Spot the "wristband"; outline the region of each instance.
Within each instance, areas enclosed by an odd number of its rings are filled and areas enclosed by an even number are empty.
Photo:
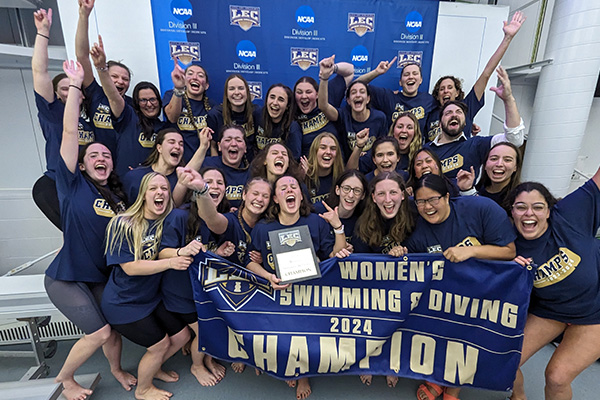
[[[50,39],[49,36],[39,33],[36,34],[42,37],[47,39],[48,40]]]
[[[208,192],[209,188],[209,187],[208,183],[205,183],[205,185],[203,189],[199,191],[194,190],[193,195],[193,199],[194,201],[198,199],[197,198],[204,195]]]
[[[81,87],[74,85],[70,84],[69,87],[72,87],[77,89],[83,92]]]
[[[103,72],[109,71],[108,70],[108,64],[104,64],[106,65],[102,67],[96,67],[97,70]]]
[[[334,73],[337,73],[338,69],[338,65],[336,64],[334,64],[334,68],[333,69]]]
[[[182,248],[177,248],[176,255],[179,256],[180,256],[179,252],[181,249]]]
[[[176,97],[182,97],[185,93],[185,89],[181,89],[175,88],[173,90],[173,95]]]
[[[344,227],[343,223],[339,228],[334,228],[333,230],[335,234],[345,234]]]

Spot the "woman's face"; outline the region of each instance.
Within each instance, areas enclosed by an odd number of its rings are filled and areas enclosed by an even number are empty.
[[[118,91],[121,96],[125,96],[126,93],[130,86],[130,75],[126,68],[116,65],[114,65],[109,68],[108,72],[111,79],[115,85]]]
[[[500,145],[491,149],[485,164],[485,172],[493,183],[500,184],[508,184],[512,176],[517,171],[517,155],[514,149],[505,145]]]
[[[420,70],[417,65],[409,65],[404,67],[401,78],[400,83],[403,90],[402,91],[403,94],[409,97],[413,97],[417,95],[419,86],[422,82],[422,78]]]
[[[148,118],[157,118],[160,112],[159,102],[158,98],[155,93],[152,89],[147,88],[139,90],[138,97],[138,101],[139,107],[143,115]]]
[[[310,83],[306,82],[301,82],[296,86],[295,93],[295,98],[299,108],[302,113],[307,114],[309,113],[317,107],[317,103],[318,93],[315,89]]]
[[[414,168],[415,172],[415,176],[418,180],[424,175],[430,173],[437,175],[441,175],[440,171],[435,161],[431,155],[427,152],[421,151],[416,155],[415,160]]]
[[[420,215],[430,224],[439,224],[446,220],[450,216],[449,194],[443,196],[438,192],[432,189],[425,187],[421,187],[416,191],[415,198],[415,204]]]
[[[355,113],[359,113],[365,111],[367,108],[367,106],[370,102],[370,97],[367,93],[367,89],[365,85],[361,83],[356,83],[351,88],[348,96],[347,101],[351,108]]]
[[[391,172],[396,170],[397,163],[399,158],[393,143],[385,142],[378,145],[373,151],[373,161],[377,169],[380,173],[385,172]]]
[[[547,203],[543,195],[537,189],[530,192],[521,192],[516,198],[511,210],[513,220],[516,228],[521,235],[527,240],[533,240],[542,236],[548,228],[548,220],[550,216],[550,211]]]
[[[386,179],[377,183],[371,197],[378,207],[382,217],[385,219],[391,219],[395,217],[399,211],[404,196],[400,187],[396,181],[390,179]]]
[[[193,65],[187,68],[185,72],[185,82],[188,95],[193,98],[201,98],[209,86],[207,78],[206,73],[202,67]]]
[[[242,194],[242,198],[244,202],[244,209],[248,210],[251,214],[260,215],[265,212],[269,204],[269,200],[271,195],[271,186],[269,183],[262,181],[254,181],[249,187],[247,191]]]
[[[69,78],[62,78],[58,83],[56,88],[56,92],[55,92],[57,96],[61,101],[62,103],[66,103],[67,97],[68,97],[69,85],[70,83]]]
[[[353,212],[359,203],[365,196],[365,189],[362,185],[361,181],[355,176],[351,176],[342,182],[340,186],[336,186],[335,192],[339,197],[339,207],[349,212]]]
[[[268,152],[266,156],[265,162],[267,173],[274,176],[280,176],[284,174],[287,170],[289,165],[289,157],[287,151],[283,146],[279,144],[275,144],[269,148]]]
[[[320,142],[316,154],[318,167],[326,170],[332,168],[338,151],[336,143],[331,137],[323,137]]]
[[[277,86],[270,90],[267,96],[266,105],[268,113],[271,118],[275,123],[279,123],[282,119],[285,112],[289,104],[289,99],[287,94],[285,90],[281,87]]]
[[[162,144],[157,144],[157,151],[159,152],[160,156],[167,165],[174,168],[178,166],[182,160],[183,154],[183,149],[184,143],[181,134],[174,132],[168,132],[164,137]]]
[[[273,198],[275,203],[279,205],[281,213],[292,215],[299,213],[301,202],[303,198],[300,186],[297,180],[291,177],[285,177],[278,180],[275,189],[274,197]]]
[[[458,91],[456,88],[454,80],[449,78],[445,78],[440,84],[439,90],[437,94],[437,99],[440,104],[443,105],[449,101],[453,101],[457,99],[458,95]]]
[[[407,116],[403,116],[398,118],[395,122],[393,132],[393,136],[397,139],[400,148],[401,154],[407,154],[410,149],[410,145],[414,139],[415,133],[415,128],[413,120]]]
[[[151,220],[155,220],[165,213],[170,195],[169,184],[166,178],[160,175],[156,175],[150,180],[146,191],[144,195],[144,218]]]
[[[247,150],[245,139],[243,134],[240,130],[233,128],[229,128],[224,131],[221,139],[217,146],[222,155],[222,160],[224,164],[234,168],[238,168],[242,161],[243,157]]]
[[[245,84],[240,78],[234,77],[227,82],[227,97],[231,106],[232,110],[236,112],[240,112],[244,111],[246,102],[248,97]]]
[[[92,180],[101,185],[106,185],[109,177],[113,169],[113,162],[110,150],[102,144],[98,143],[94,143],[87,148],[83,159],[83,163],[79,164],[80,170],[85,171]]]
[[[223,199],[226,191],[225,181],[223,175],[219,171],[215,170],[209,170],[204,173],[203,177],[204,181],[209,185],[208,195],[209,194],[215,206],[219,205]]]

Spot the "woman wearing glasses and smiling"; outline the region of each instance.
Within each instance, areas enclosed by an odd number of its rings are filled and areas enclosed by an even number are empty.
[[[535,182],[526,182],[519,185],[508,195],[507,204],[512,204],[511,213],[518,235],[515,242],[518,256],[516,261],[525,266],[535,267],[534,285],[525,328],[521,360],[521,365],[545,345],[561,334],[563,338],[550,359],[545,371],[545,399],[572,399],[571,383],[575,377],[600,357],[600,272],[600,241],[595,238],[600,224],[600,168],[591,179],[578,189],[558,202],[543,185]],[[516,400],[526,399],[523,374],[518,370],[511,399]]]
[[[415,203],[420,216],[417,221],[415,229],[411,236],[404,244],[410,253],[442,253],[449,261],[457,263],[472,258],[495,260],[512,260],[515,256],[515,234],[505,211],[492,200],[484,197],[473,196],[450,198],[445,180],[440,176],[433,174],[426,174],[415,185]],[[417,399],[432,399],[442,395],[444,400],[456,400],[461,388],[443,387],[431,382],[427,382],[419,386],[417,393]]]
[[[155,85],[149,82],[141,82],[136,85],[133,92],[133,105],[126,104],[109,75],[102,40],[99,36],[99,43],[95,43],[90,51],[91,56],[98,73],[105,94],[109,101],[112,114],[113,127],[117,134],[117,149],[115,169],[119,176],[124,176],[129,170],[138,166],[149,156],[154,146],[156,133],[164,127],[165,123],[158,118],[162,108],[162,103],[159,92]]]

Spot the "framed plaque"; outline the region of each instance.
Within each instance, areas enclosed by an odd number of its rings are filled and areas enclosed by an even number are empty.
[[[321,277],[321,273],[309,230],[307,225],[301,225],[269,232],[269,238],[276,268],[276,276],[281,279],[281,284],[291,283],[309,280]]]

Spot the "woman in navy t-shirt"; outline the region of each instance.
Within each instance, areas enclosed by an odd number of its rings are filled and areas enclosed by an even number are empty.
[[[518,257],[516,261],[525,266],[534,267],[534,285],[525,329],[521,360],[521,366],[541,348],[562,333],[563,337],[545,369],[546,386],[545,391],[547,398],[572,398],[571,382],[580,373],[600,357],[600,271],[600,241],[595,237],[600,226],[600,168],[591,180],[558,202],[543,185],[533,182],[522,183],[508,196],[507,203],[512,205],[512,216],[518,235],[516,243]],[[518,370],[511,399],[525,399],[523,374]]]
[[[333,183],[344,170],[344,165],[338,140],[333,133],[323,132],[316,137],[311,146],[308,158],[302,157],[301,162],[306,172],[305,182],[307,186],[312,204],[325,200],[328,196]]]
[[[108,226],[106,243],[107,263],[113,267],[102,298],[102,310],[112,327],[133,342],[148,349],[138,364],[138,382],[135,392],[136,398],[161,398],[172,397],[171,393],[153,386],[153,377],[169,382],[178,381],[178,375],[174,371],[166,372],[161,369],[162,364],[183,346],[190,339],[190,333],[186,323],[180,316],[170,313],[161,302],[160,285],[163,272],[170,269],[185,270],[191,263],[193,259],[189,253],[168,259],[157,259],[165,219],[173,207],[168,179],[163,175],[153,171],[144,176],[140,185],[140,192],[135,202],[127,211],[112,219]]]

